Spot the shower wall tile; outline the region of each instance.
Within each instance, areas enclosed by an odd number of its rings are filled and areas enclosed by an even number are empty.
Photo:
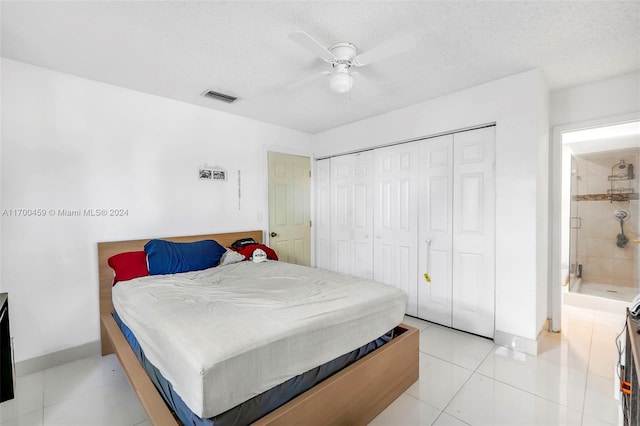
[[[585,254],[591,257],[611,257],[611,255],[617,247],[616,246],[615,241],[611,238],[584,238],[587,245],[587,250]]]
[[[586,280],[592,281],[588,279],[589,275],[594,274],[609,276],[613,276],[613,258],[592,257],[588,256],[587,258],[586,265],[583,265],[583,275]]]
[[[631,243],[627,244],[627,246],[623,248],[619,248],[613,243],[614,248],[611,249],[612,257],[618,259],[630,259],[632,260],[637,259],[637,255],[638,245]],[[628,237],[630,241],[637,238],[637,233],[633,237],[631,233],[627,234],[625,230],[625,233]]]
[[[572,238],[572,259],[583,266],[583,281],[604,284],[610,284],[626,287],[640,288],[640,244],[634,244],[632,240],[640,238],[640,202],[636,199],[629,202],[611,202],[605,195],[612,185],[608,178],[612,173],[612,166],[622,159],[628,164],[635,164],[636,174],[640,172],[640,150],[625,152],[614,152],[575,157],[576,175],[574,181],[578,189],[571,193],[584,196],[578,199],[572,207],[575,215],[581,218],[582,226],[577,232],[577,241]],[[620,222],[613,217],[617,208],[624,208],[630,212],[630,218],[624,222],[624,233],[630,241],[624,248],[617,247],[617,237],[621,232]],[[640,180],[637,178],[631,181],[613,181],[614,187],[631,185],[637,193]],[[624,174],[626,170],[616,169],[613,174]]]
[[[615,241],[616,236],[620,233],[620,225],[612,219],[606,220],[583,220],[583,226],[579,238],[613,239]]]
[[[582,238],[577,240],[577,246],[578,252],[577,254],[581,259],[586,261],[586,257],[588,254],[588,243],[589,239],[587,238]]]
[[[605,219],[608,213],[602,201],[581,201],[578,205],[578,215],[584,219]],[[612,214],[608,217],[611,218]]]
[[[637,264],[635,260],[621,259],[613,259],[613,277],[618,278],[637,280]]]
[[[610,183],[606,176],[588,176],[586,179],[587,194],[606,194],[608,189],[610,189]]]
[[[623,278],[616,278],[610,275],[594,275],[584,278],[585,282],[604,284],[612,285],[620,287],[637,287],[637,281],[635,280]]]

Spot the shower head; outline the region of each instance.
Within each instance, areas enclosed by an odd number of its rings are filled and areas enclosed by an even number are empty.
[[[627,166],[624,159],[623,159],[618,162],[618,163],[613,166],[613,168],[625,169]]]

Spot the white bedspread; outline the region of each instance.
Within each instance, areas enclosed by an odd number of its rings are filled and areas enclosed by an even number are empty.
[[[113,303],[121,319],[134,333],[147,357],[173,385],[176,391],[193,412],[202,417],[213,417],[295,376],[353,350],[386,333],[402,321],[406,300],[405,293],[393,287],[324,270],[273,261],[263,263],[243,262],[205,270],[172,275],[151,276],[118,283],[113,289]]]

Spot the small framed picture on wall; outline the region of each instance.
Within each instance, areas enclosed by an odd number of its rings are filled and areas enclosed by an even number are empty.
[[[200,180],[219,181],[227,181],[227,170],[219,166],[208,166],[206,163],[204,166],[200,166],[198,170],[198,176]]]

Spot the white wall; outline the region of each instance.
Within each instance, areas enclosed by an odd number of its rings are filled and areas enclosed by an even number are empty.
[[[575,123],[634,113],[640,111],[640,71],[613,78],[570,88],[564,90],[552,92],[550,98],[550,125],[555,126],[561,124]]]
[[[547,313],[548,181],[548,93],[544,79],[539,71],[533,70],[474,87],[433,100],[347,125],[315,135],[312,141],[316,158],[493,122],[497,123],[496,136],[496,342],[518,347],[529,352],[535,352],[535,340],[547,317]]]
[[[309,153],[310,135],[229,114],[71,76],[9,60],[2,59],[2,157],[0,209],[128,209],[128,217],[2,217],[0,291],[9,291],[16,362],[99,340],[97,254],[96,242],[102,241],[267,228],[266,149],[271,148],[300,153]],[[210,182],[197,180],[197,166],[205,164],[222,166],[230,172],[228,182]],[[237,169],[242,170],[242,197],[240,210],[238,206]],[[258,210],[264,214],[264,219],[258,222]]]
[[[562,233],[563,209],[568,210],[568,200],[564,200],[566,206],[562,206],[562,175],[563,163],[562,132],[591,127],[596,127],[640,118],[640,71],[550,93],[550,119],[552,140],[550,149],[551,155],[550,162],[551,190],[550,205],[552,225],[550,231],[556,237],[551,239],[550,255],[551,271],[549,283],[551,296],[549,305],[553,316],[552,330],[559,330],[561,310],[561,285],[568,272],[568,235]],[[568,174],[567,164],[568,157],[565,161],[565,170]],[[557,237],[561,235],[563,242]]]

